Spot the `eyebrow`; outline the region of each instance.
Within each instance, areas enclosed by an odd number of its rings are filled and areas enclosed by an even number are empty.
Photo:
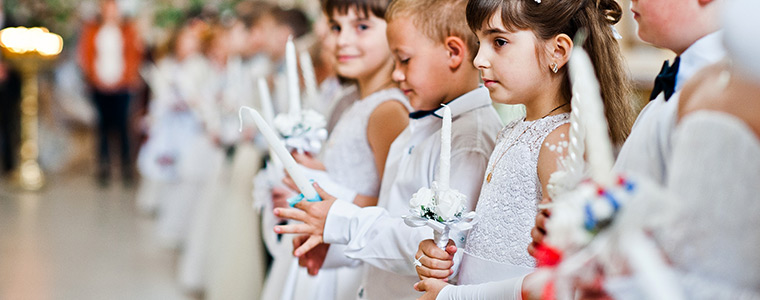
[[[495,34],[504,34],[509,33],[508,31],[497,28],[486,28],[484,31],[485,36],[486,35]]]

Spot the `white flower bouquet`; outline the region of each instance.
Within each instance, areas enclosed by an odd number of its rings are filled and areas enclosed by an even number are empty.
[[[458,191],[449,187],[451,136],[451,112],[449,107],[445,105],[444,110],[443,124],[441,132],[441,150],[439,168],[439,181],[432,182],[431,187],[422,187],[413,195],[410,201],[410,211],[412,215],[404,217],[406,224],[413,227],[428,226],[434,229],[434,241],[438,247],[445,248],[449,239],[449,232],[451,228],[461,231],[470,229],[477,221],[475,212],[464,213],[467,207],[467,197]]]

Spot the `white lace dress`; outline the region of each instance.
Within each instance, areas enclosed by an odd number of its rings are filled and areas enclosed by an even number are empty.
[[[489,160],[487,172],[492,172],[491,181],[487,182],[488,174],[484,180],[476,210],[480,219],[479,223],[472,229],[467,238],[459,276],[459,284],[476,284],[523,276],[532,271],[536,264],[535,260],[528,254],[527,247],[531,241],[530,229],[534,226],[538,203],[542,200],[541,184],[538,178],[537,167],[539,153],[544,140],[548,134],[569,121],[569,114],[565,113],[532,121],[516,120],[509,123],[497,136],[497,144]]]

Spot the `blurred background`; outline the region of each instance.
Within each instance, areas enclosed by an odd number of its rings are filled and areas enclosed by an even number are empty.
[[[191,101],[169,105],[172,112],[192,111],[200,114],[197,124],[210,133],[208,137],[228,160],[243,137],[227,138],[223,127],[228,123],[237,130],[237,107],[246,102],[228,98],[249,98],[253,95],[229,93],[234,89],[245,90],[232,74],[240,65],[262,74],[276,73],[284,47],[276,25],[287,24],[291,30],[284,35],[297,33],[298,21],[289,19],[305,15],[307,32],[298,41],[299,48],[311,52],[320,83],[330,73],[329,59],[319,59],[319,42],[325,29],[318,0],[243,1],[239,0],[118,0],[114,1],[36,0],[0,0],[0,27],[43,27],[60,37],[38,38],[11,30],[0,36],[3,51],[0,60],[0,269],[0,299],[256,299],[261,283],[251,283],[247,292],[210,292],[208,287],[183,280],[180,272],[182,249],[175,240],[157,237],[155,211],[138,199],[144,191],[146,170],[138,172],[141,156],[159,111],[166,108],[152,102],[166,94],[201,95],[214,109],[212,113]],[[638,38],[627,0],[620,1],[626,15],[616,27],[622,37],[621,42],[637,92],[634,101],[639,109],[646,103],[653,80],[664,60],[675,55],[643,44]],[[216,268],[229,274],[220,278],[246,278],[232,269]],[[54,50],[21,50],[21,46],[35,49],[35,43],[50,45]],[[515,109],[500,108],[508,119]],[[270,76],[269,83],[277,86],[277,76]],[[159,157],[169,165],[172,157]],[[251,79],[241,85],[255,85]],[[164,80],[178,83],[161,85]],[[301,15],[287,14],[294,9]],[[197,147],[186,143],[179,147]],[[245,199],[247,209],[252,199]]]

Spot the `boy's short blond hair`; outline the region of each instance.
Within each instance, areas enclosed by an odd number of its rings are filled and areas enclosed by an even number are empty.
[[[393,0],[385,13],[385,19],[389,23],[398,18],[409,17],[417,29],[435,42],[444,43],[447,37],[452,36],[461,38],[466,44],[471,54],[471,58],[474,58],[478,48],[476,37],[469,27],[466,21],[466,13],[467,0]]]

